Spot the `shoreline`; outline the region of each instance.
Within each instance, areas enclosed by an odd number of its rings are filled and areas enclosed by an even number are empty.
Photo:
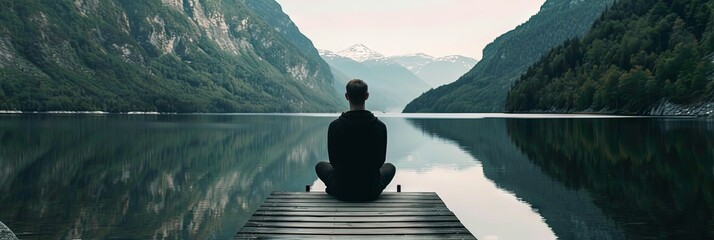
[[[6,110],[0,110],[0,114],[44,114],[67,115],[106,115],[113,114],[136,115],[158,115],[179,114],[177,113],[147,112],[136,111],[126,112],[115,112],[93,111],[28,111]]]
[[[0,239],[16,240],[18,239],[17,237],[10,228],[0,221]]]
[[[391,118],[411,118],[418,119],[422,118],[453,119],[473,119],[498,118],[548,119],[559,118],[714,118],[714,115],[688,115],[684,114],[664,115],[647,115],[619,114],[599,112],[549,112],[551,111],[537,112],[505,113],[413,113],[385,112],[373,111],[376,117]],[[19,115],[34,115],[73,116],[71,115],[81,116],[102,115],[100,116],[119,115],[143,115],[147,116],[170,115],[255,115],[282,116],[296,116],[319,117],[336,117],[340,115],[340,112],[324,113],[280,113],[276,112],[272,113],[222,113],[218,112],[212,113],[202,113],[198,112],[194,113],[160,112],[144,112],[140,111],[122,112],[86,111],[30,111],[0,110],[0,116]]]

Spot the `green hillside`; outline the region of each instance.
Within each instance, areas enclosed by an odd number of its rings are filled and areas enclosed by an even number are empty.
[[[196,1],[161,0],[133,1],[129,0],[25,1],[0,0],[0,110],[43,111],[67,110],[123,112],[133,111],[186,112],[292,112],[337,111],[338,99],[332,88],[332,77],[329,67],[319,56],[309,40],[302,35],[274,1],[239,0],[223,1],[214,0]]]
[[[506,109],[513,112],[534,111],[557,111],[561,112],[584,111],[593,111],[634,114],[646,114],[661,103],[690,104],[712,101],[714,90],[712,55],[714,51],[714,20],[712,13],[714,9],[714,1],[698,0],[620,0],[596,22],[590,32],[580,40],[572,40],[553,50],[527,71],[509,92]]]
[[[560,45],[565,41],[585,34],[592,24],[612,2],[612,0],[595,0],[583,1],[561,0],[547,0],[542,6],[539,12],[517,28],[502,35],[483,49],[483,59],[464,75],[454,82],[429,91],[414,100],[405,107],[404,112],[503,112],[506,96],[510,87],[526,69],[552,48]]]

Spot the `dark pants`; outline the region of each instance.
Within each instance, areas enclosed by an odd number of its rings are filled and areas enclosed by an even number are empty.
[[[381,173],[377,182],[379,189],[381,190],[385,189],[387,185],[391,182],[394,177],[396,172],[396,168],[393,164],[389,163],[384,163],[379,171]],[[329,186],[334,173],[335,173],[335,169],[329,162],[321,161],[315,167],[316,172],[320,180],[324,182],[326,186]]]

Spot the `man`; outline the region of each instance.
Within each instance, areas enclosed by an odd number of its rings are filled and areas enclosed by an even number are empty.
[[[329,162],[319,162],[316,166],[317,175],[327,186],[327,193],[336,196],[339,200],[352,201],[369,201],[377,198],[394,177],[396,169],[392,163],[385,163],[386,157],[387,134],[386,125],[365,109],[365,102],[369,96],[367,84],[363,80],[355,79],[347,82],[345,97],[349,101],[350,111],[342,113],[340,117],[331,123],[328,130],[328,146]]]

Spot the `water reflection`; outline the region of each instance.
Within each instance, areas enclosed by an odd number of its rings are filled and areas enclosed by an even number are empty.
[[[479,239],[554,239],[555,235],[542,218],[529,204],[519,199],[511,193],[503,190],[484,175],[485,168],[469,153],[465,151],[451,140],[433,136],[431,132],[426,132],[414,127],[409,121],[402,118],[382,118],[389,130],[388,157],[389,161],[393,161],[398,168],[397,175],[386,191],[396,191],[396,184],[403,184],[403,191],[419,191],[436,192],[469,230]],[[451,125],[454,120],[437,119],[435,120],[417,120],[417,122],[428,122],[443,125]],[[316,188],[320,189],[324,188],[320,181],[315,181]],[[453,127],[465,127],[474,122],[469,120],[466,125],[458,125]],[[476,124],[476,128],[491,127]],[[504,126],[502,134],[507,138]]]
[[[325,127],[330,119],[297,117],[205,116],[101,116],[71,117],[35,115],[0,119],[0,210],[0,219],[8,223],[19,237],[26,239],[72,239],[76,238],[95,239],[110,237],[193,239],[230,238],[271,191],[280,190],[298,191],[307,183],[314,181],[313,165],[326,156]]]
[[[232,237],[271,191],[301,191],[305,184],[313,183],[320,188],[312,167],[316,162],[327,159],[326,127],[335,116],[206,115],[162,116],[30,116],[0,117],[0,219],[24,239],[81,238],[85,239],[118,238],[224,239]],[[404,191],[433,191],[438,193],[472,233],[481,239],[568,239],[713,238],[714,125],[710,122],[694,120],[622,119],[406,119],[395,117],[384,117],[389,130],[388,159],[400,168],[393,182],[404,185]],[[386,190],[394,191],[394,184]]]
[[[593,197],[594,203],[623,228],[628,238],[637,239],[647,238],[662,239],[714,239],[714,147],[714,125],[710,121],[686,119],[672,119],[666,120],[646,119],[577,120],[571,119],[552,119],[548,120],[508,120],[508,134],[523,152],[550,177],[576,190],[589,192]]]
[[[506,190],[528,204],[544,218],[545,222],[560,239],[620,239],[624,238],[622,230],[594,204],[588,192],[569,188],[548,176],[513,144],[506,129],[506,120],[502,119],[410,119],[413,124],[424,131],[438,137],[452,140],[482,164],[483,168],[483,175],[500,188]],[[512,225],[506,225],[507,229],[517,232],[522,228],[535,225]],[[520,238],[507,238],[510,239],[549,239],[544,237],[529,235],[521,235]],[[466,186],[478,184],[466,180],[462,185]],[[473,202],[478,202],[483,196],[475,195]],[[511,215],[508,217],[518,217],[518,215]],[[503,214],[508,214],[506,209]]]

